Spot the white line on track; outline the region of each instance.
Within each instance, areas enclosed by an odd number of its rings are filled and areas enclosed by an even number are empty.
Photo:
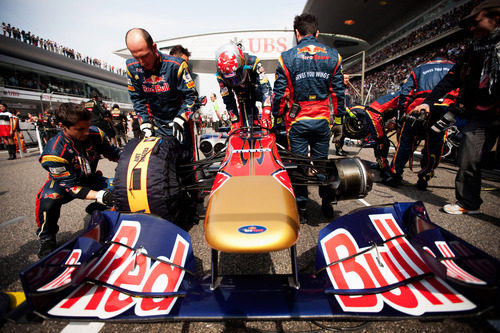
[[[370,204],[366,201],[363,199],[357,199],[366,206],[371,206],[371,204]]]
[[[101,330],[105,323],[97,322],[71,322],[60,332],[63,333],[97,333]]]
[[[20,216],[18,217],[17,217],[8,221],[0,223],[0,230],[8,225],[21,221],[27,218],[26,216]]]

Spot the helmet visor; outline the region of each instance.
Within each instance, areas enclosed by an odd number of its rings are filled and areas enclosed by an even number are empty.
[[[225,81],[228,85],[233,86],[233,87],[242,85],[245,81],[247,77],[247,72],[244,68],[240,67],[236,71],[229,73],[222,73],[223,78],[224,77]]]

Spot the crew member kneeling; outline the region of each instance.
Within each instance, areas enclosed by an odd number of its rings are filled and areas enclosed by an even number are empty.
[[[111,190],[105,190],[108,186],[108,181],[97,168],[100,154],[112,161],[117,161],[120,153],[119,149],[110,145],[109,140],[101,130],[94,126],[90,126],[91,115],[83,106],[71,103],[63,103],[56,112],[56,119],[61,129],[58,134],[47,143],[40,158],[40,163],[49,173],[49,177],[36,196],[36,218],[38,227],[37,234],[40,244],[38,254],[40,258],[52,252],[56,247],[56,234],[59,228],[57,223],[60,215],[61,206],[71,201],[75,198],[93,200],[102,205],[112,206],[112,194]]]

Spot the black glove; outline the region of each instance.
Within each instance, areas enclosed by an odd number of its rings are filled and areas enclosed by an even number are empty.
[[[176,116],[170,124],[171,128],[172,126],[173,136],[182,144],[184,140],[184,125],[186,121],[182,117]]]
[[[114,205],[113,195],[113,191],[111,190],[100,190],[99,192],[98,190],[96,197],[96,201],[97,203],[105,205],[111,207]]]

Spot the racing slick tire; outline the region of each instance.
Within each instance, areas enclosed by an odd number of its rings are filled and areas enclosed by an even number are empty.
[[[125,147],[120,157],[116,170],[114,184],[114,190],[115,204],[118,211],[123,212],[142,212],[156,215],[173,222],[179,211],[180,183],[176,167],[179,154],[179,146],[173,137],[151,137],[142,139],[132,139]]]

